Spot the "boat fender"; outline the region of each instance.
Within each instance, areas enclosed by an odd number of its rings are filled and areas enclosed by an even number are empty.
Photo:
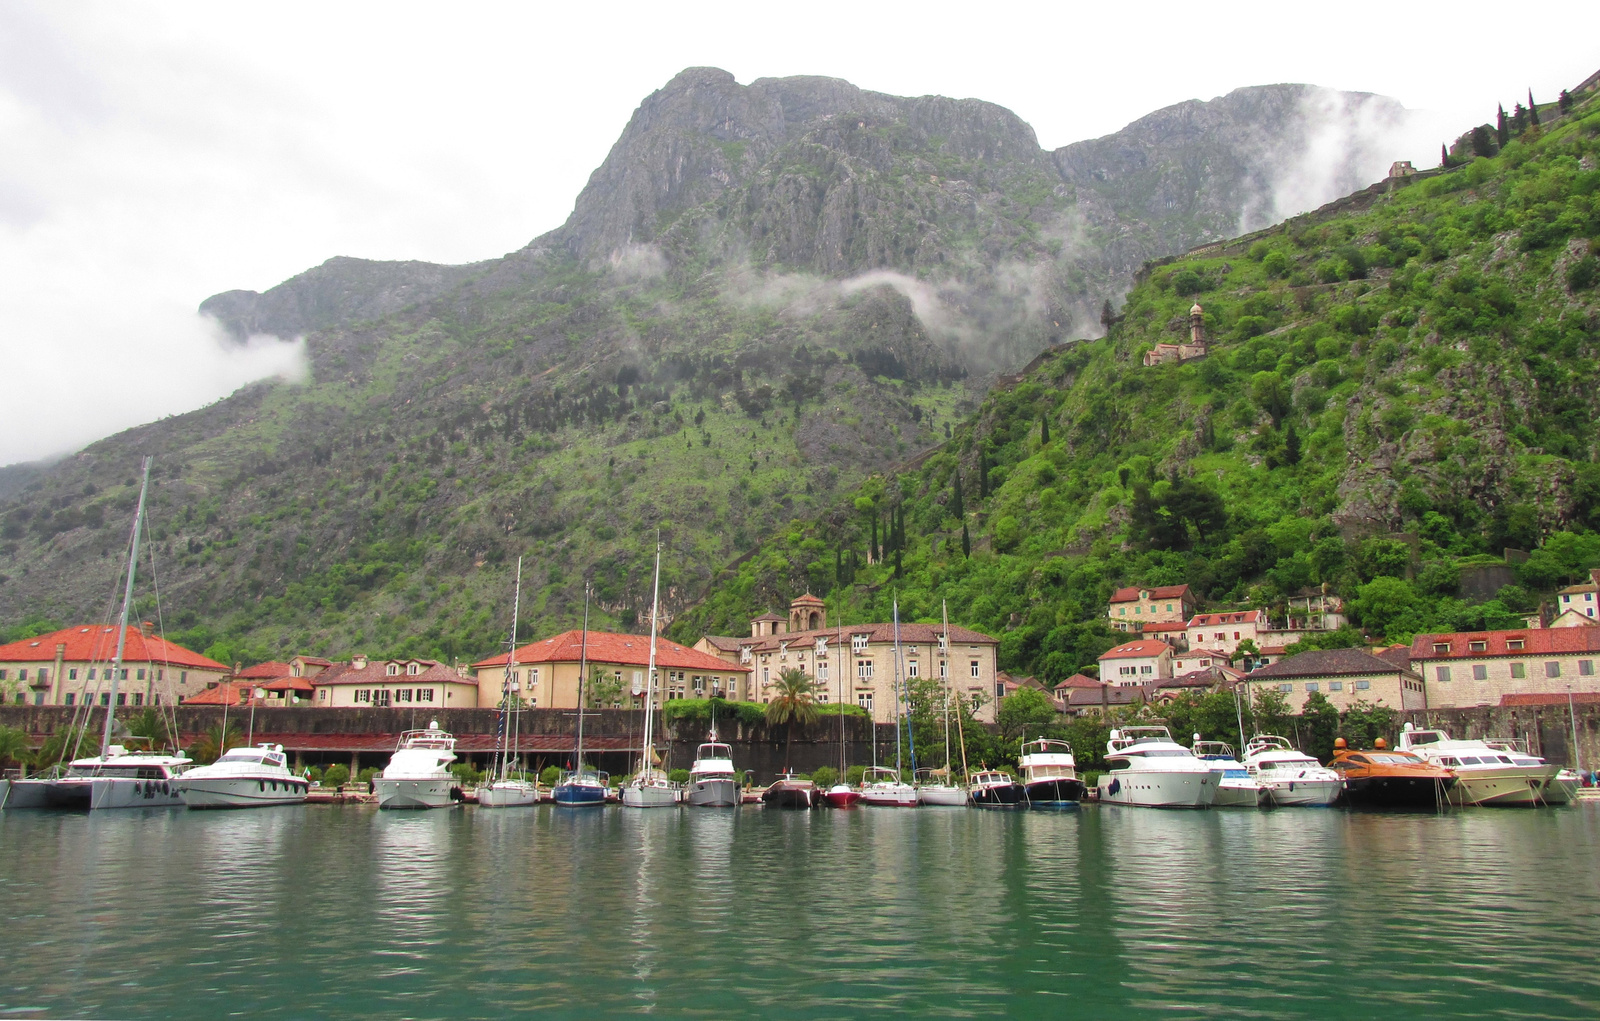
[[[1114,778],[1107,788],[1107,793],[1113,795],[1117,794],[1120,790],[1120,778]]]

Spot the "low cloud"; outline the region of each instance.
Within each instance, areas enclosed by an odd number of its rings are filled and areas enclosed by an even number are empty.
[[[668,267],[667,258],[656,245],[638,243],[626,245],[612,251],[608,260],[613,273],[623,280],[640,280],[662,276]]]

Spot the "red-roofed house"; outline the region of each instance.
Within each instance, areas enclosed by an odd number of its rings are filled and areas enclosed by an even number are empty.
[[[1265,611],[1258,610],[1205,614],[1194,616],[1187,624],[1188,648],[1191,654],[1207,653],[1226,661],[1245,639],[1259,645],[1258,632],[1270,628],[1270,622]]]
[[[752,619],[750,637],[704,636],[694,649],[750,670],[746,698],[764,702],[766,689],[785,668],[798,668],[816,680],[818,701],[851,699],[879,722],[893,722],[895,701],[895,625],[887,622],[828,627],[825,616],[804,596],[793,602],[789,620],[772,614]],[[952,691],[971,705],[978,721],[993,722],[994,705],[1006,694],[997,666],[998,640],[985,634],[951,624],[947,637],[941,624],[901,622],[898,631],[905,674],[908,679],[935,677],[948,681]],[[797,629],[812,622],[821,622],[821,628]]]
[[[231,680],[256,680],[261,681],[272,680],[290,675],[290,664],[273,661],[269,661],[244,668],[232,674]]]
[[[1141,639],[1117,646],[1103,654],[1099,660],[1101,678],[1113,685],[1122,686],[1139,684],[1172,678],[1173,650],[1166,642],[1154,639]]]
[[[1196,606],[1188,584],[1174,586],[1122,588],[1114,592],[1109,602],[1108,617],[1113,628],[1124,631],[1140,632],[1147,623],[1179,622],[1186,621],[1194,612]]]
[[[258,705],[265,705],[265,698],[261,696],[253,696],[253,692],[261,690],[257,684],[246,681],[227,680],[207,688],[203,691],[187,697],[182,700],[183,705],[247,705],[253,700]]]
[[[586,655],[592,674],[596,668],[621,687],[612,705],[641,707],[650,647],[649,636],[588,631],[586,652],[583,631],[573,630],[516,649],[510,680],[530,706],[542,708],[576,708],[581,659]],[[746,699],[746,679],[751,669],[662,638],[657,639],[657,701],[690,697],[722,697],[737,700]],[[502,653],[472,664],[479,687],[479,705],[498,706],[505,682],[506,656]]]
[[[320,707],[388,707],[426,709],[431,708],[477,708],[477,682],[435,660],[403,659],[372,661],[359,655],[348,663],[333,664],[310,679],[316,695],[315,704]]]
[[[7,702],[58,705],[82,704],[86,700],[109,705],[112,667],[119,632],[116,626],[93,625],[74,627],[0,646],[0,694]],[[117,704],[124,705],[170,704],[200,691],[229,672],[227,666],[151,634],[148,625],[144,628],[128,627],[124,644],[122,673],[118,681]]]
[[[1410,650],[1411,668],[1424,676],[1429,709],[1498,705],[1506,694],[1565,694],[1569,686],[1574,691],[1600,691],[1596,662],[1600,660],[1600,628],[1569,628],[1416,635]]]

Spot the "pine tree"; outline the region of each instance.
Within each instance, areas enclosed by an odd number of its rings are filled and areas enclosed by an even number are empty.
[[[1540,121],[1536,104],[1530,88],[1528,94],[1528,108],[1530,121],[1533,126],[1540,126]]]
[[[1474,157],[1490,157],[1494,155],[1494,148],[1487,128],[1481,125],[1474,128],[1471,134],[1471,146]]]
[[[965,516],[962,480],[958,469],[954,476],[951,504],[951,512],[953,516],[963,520]]]
[[[1041,446],[1047,445],[1050,441],[1050,432],[1048,415],[1041,415],[1041,436],[1040,440]]]
[[[1286,423],[1284,440],[1285,448],[1285,463],[1290,466],[1297,465],[1301,457],[1301,443],[1292,421]]]
[[[1572,98],[1568,90],[1563,89],[1558,97],[1558,109],[1560,113],[1565,114],[1571,111],[1573,104]]]
[[[1504,146],[1510,141],[1510,131],[1506,113],[1502,105],[1498,105],[1496,128],[1497,139],[1500,146]]]
[[[1100,320],[1104,329],[1108,332],[1115,321],[1114,311],[1108,298],[1103,303]]]
[[[967,524],[963,520],[962,531],[962,551],[964,557],[970,557],[971,547],[969,534]]]
[[[1520,133],[1525,129],[1527,122],[1527,111],[1520,102],[1515,104],[1512,119],[1512,125],[1516,133]]]

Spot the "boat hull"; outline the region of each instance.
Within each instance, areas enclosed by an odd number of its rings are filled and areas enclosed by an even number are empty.
[[[1217,789],[1216,780],[1210,772],[1180,771],[1175,772],[1121,770],[1102,775],[1097,788],[1101,803],[1137,807],[1168,808],[1209,808],[1214,801]]]
[[[295,779],[217,778],[192,780],[181,779],[175,783],[184,804],[193,809],[220,808],[246,808],[296,804],[304,803],[309,783]]]
[[[553,802],[560,807],[591,807],[604,805],[606,798],[606,787],[582,784],[560,784],[553,789]]]
[[[823,798],[829,806],[837,808],[849,808],[855,806],[862,798],[861,792],[857,791],[846,786],[839,786],[830,789],[824,793]]]
[[[679,793],[676,789],[664,787],[646,785],[644,786],[627,786],[622,789],[621,796],[622,804],[627,807],[644,808],[676,807],[679,803]]]
[[[1082,800],[1086,787],[1082,779],[1057,777],[1025,784],[1026,799],[1030,807],[1044,808],[1053,807],[1074,807]]]
[[[1581,780],[1575,772],[1568,770],[1561,770],[1544,789],[1544,797],[1547,804],[1554,805],[1562,805],[1570,803],[1578,797],[1578,792],[1581,786]]]
[[[1352,806],[1371,808],[1437,808],[1448,800],[1449,792],[1454,785],[1454,778],[1437,779],[1430,777],[1381,777],[1346,778],[1345,800]]]
[[[478,788],[476,793],[478,806],[485,808],[526,807],[536,805],[538,801],[538,790],[533,784],[515,781],[504,781]]]
[[[1345,783],[1340,779],[1300,779],[1296,780],[1275,780],[1264,792],[1264,799],[1272,805],[1282,807],[1323,807],[1333,805],[1343,793]]]
[[[1218,782],[1215,796],[1211,807],[1249,808],[1258,807],[1262,802],[1263,793],[1260,785],[1254,781],[1242,782],[1229,778]]]
[[[923,804],[928,806],[951,807],[965,807],[968,803],[968,793],[964,788],[947,786],[924,786],[919,790]]]
[[[687,801],[689,805],[697,807],[735,807],[741,803],[741,792],[739,783],[732,779],[707,779],[705,780],[692,780],[689,787]]]
[[[1490,807],[1530,807],[1550,803],[1546,792],[1553,783],[1557,769],[1553,766],[1549,767],[1473,770],[1463,769],[1457,773],[1457,782],[1449,793],[1450,802],[1456,805]]]
[[[426,779],[399,779],[379,778],[374,781],[380,809],[428,809],[449,807],[459,799],[459,793],[454,778]]]
[[[970,789],[969,796],[972,803],[979,807],[989,807],[1004,808],[1017,807],[1026,804],[1026,791],[1020,783],[977,786]]]
[[[770,787],[762,795],[762,802],[769,807],[810,809],[817,806],[820,800],[818,791],[812,786],[788,785],[780,782]]]
[[[919,800],[917,788],[909,784],[899,783],[890,783],[866,787],[861,792],[861,800],[864,804],[881,807],[917,807]]]

